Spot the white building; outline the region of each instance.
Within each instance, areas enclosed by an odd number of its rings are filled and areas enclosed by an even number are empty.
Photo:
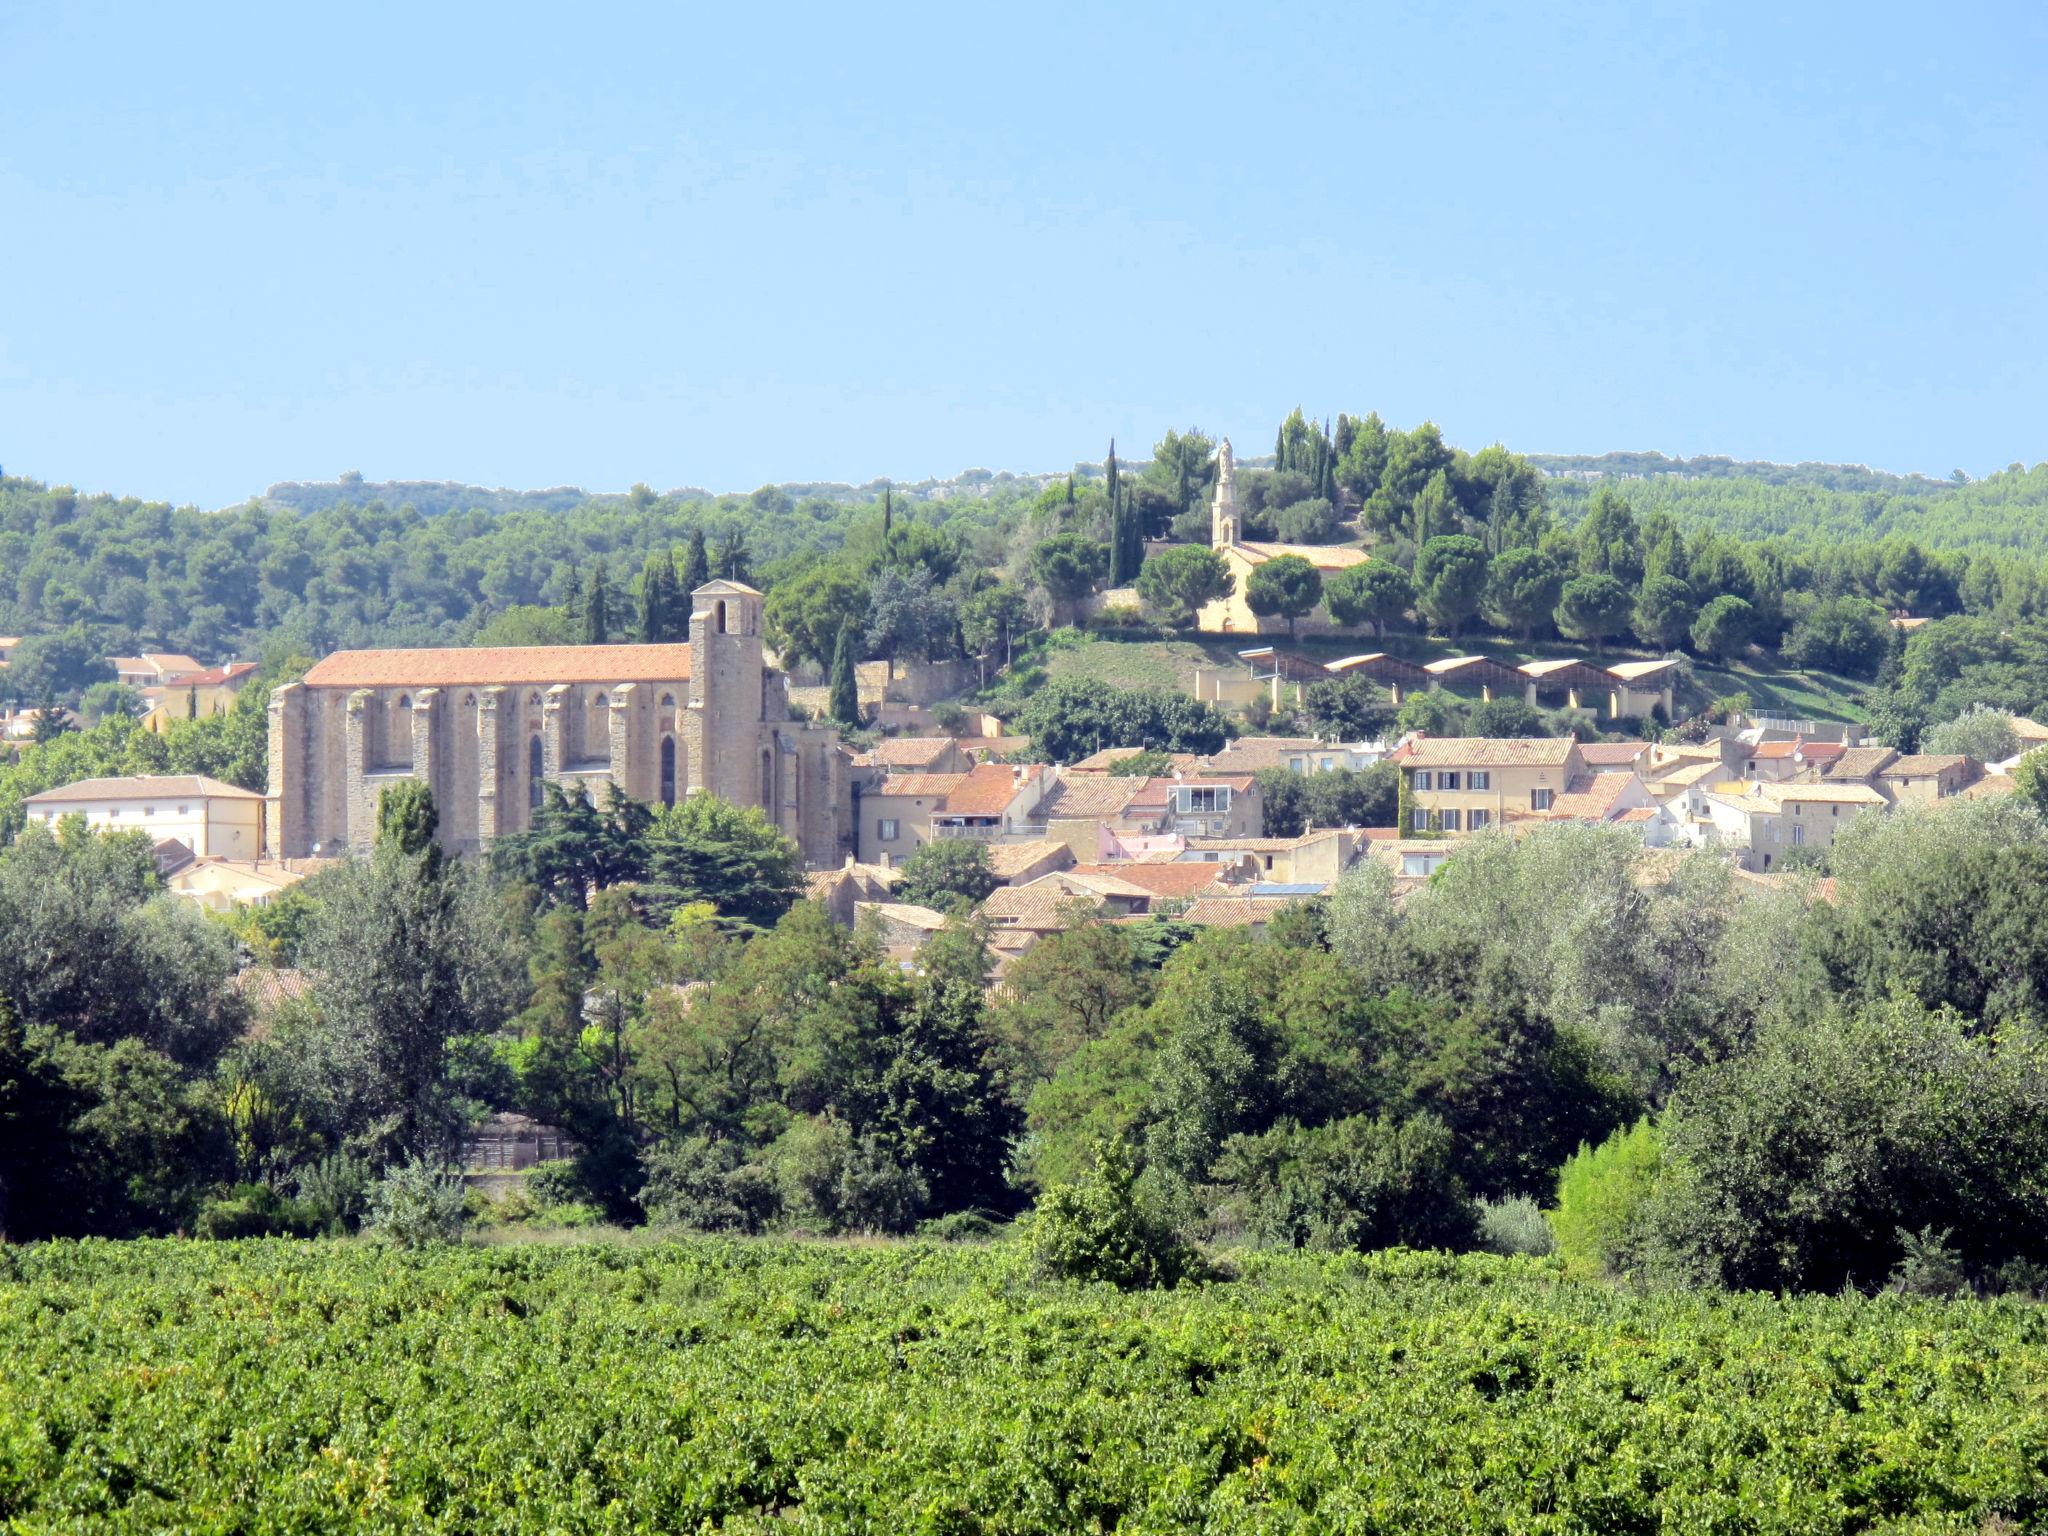
[[[83,815],[88,826],[97,829],[146,832],[155,844],[175,839],[200,859],[219,857],[252,860],[262,854],[263,796],[203,775],[121,777],[90,779],[30,796],[23,802],[29,822],[53,825],[68,815]]]

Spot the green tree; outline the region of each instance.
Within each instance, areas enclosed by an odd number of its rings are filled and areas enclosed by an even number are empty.
[[[1372,741],[1380,739],[1393,725],[1395,714],[1387,689],[1362,674],[1354,672],[1310,684],[1303,692],[1303,712],[1319,735],[1346,741]]]
[[[870,580],[849,561],[832,560],[813,563],[797,575],[775,583],[762,604],[763,634],[788,667],[810,661],[822,668],[833,663],[839,637],[849,624],[864,628],[868,617]]]
[[[2002,762],[2019,751],[2019,739],[2014,729],[2012,712],[1981,704],[1975,704],[1952,720],[1932,727],[1923,734],[1921,752],[1939,755],[1967,755],[1982,763]]]
[[[1162,551],[1146,561],[1137,578],[1137,590],[1144,601],[1169,623],[1178,626],[1189,624],[1202,605],[1229,595],[1233,582],[1226,560],[1214,550],[1200,545],[1178,545]]]
[[[1520,698],[1501,697],[1474,704],[1466,715],[1465,728],[1471,735],[1495,739],[1531,739],[1548,736],[1539,713]]]
[[[1597,656],[1608,639],[1622,631],[1628,622],[1631,606],[1630,592],[1617,577],[1603,572],[1575,576],[1562,587],[1556,613],[1559,629],[1569,638],[1590,642]]]
[[[1273,516],[1275,530],[1281,542],[1301,544],[1324,545],[1342,542],[1344,535],[1338,514],[1330,501],[1321,497],[1310,497],[1279,509]]]
[[[582,611],[584,628],[583,643],[587,645],[605,645],[610,643],[610,587],[602,566],[593,566],[585,596]]]
[[[941,838],[927,842],[903,862],[901,876],[891,894],[899,901],[947,910],[959,901],[972,906],[986,898],[1000,882],[991,865],[987,846],[970,840]]]
[[[1011,664],[1015,636],[1028,626],[1029,610],[1024,593],[1014,585],[998,582],[975,593],[962,605],[960,618],[963,642],[981,663],[985,683],[987,659],[1000,648],[1005,668]]]
[[[2015,797],[2023,803],[2029,804],[2048,817],[2048,747],[2040,747],[2028,752],[2020,759],[2013,772]]]
[[[1386,467],[1389,450],[1388,431],[1376,411],[1356,424],[1350,440],[1343,448],[1336,472],[1338,482],[1360,504],[1369,503],[1377,492]]]
[[[1646,577],[1636,599],[1630,622],[1634,633],[1645,645],[1662,650],[1668,650],[1684,644],[1699,611],[1690,586],[1676,575],[1659,574]]]
[[[857,685],[856,662],[856,627],[849,622],[842,626],[835,649],[831,670],[828,712],[831,719],[848,728],[859,728],[863,722]]]
[[[1031,553],[1032,574],[1052,601],[1056,617],[1063,609],[1070,619],[1076,605],[1089,596],[1108,569],[1108,547],[1077,533],[1062,533],[1039,544]]]
[[[687,633],[687,610],[676,587],[676,574],[671,552],[664,552],[649,556],[643,567],[638,629],[638,639],[644,644],[667,643]]]
[[[646,836],[647,876],[639,894],[655,920],[665,921],[679,909],[695,903],[710,903],[722,927],[742,932],[771,927],[801,894],[801,857],[796,845],[757,808],[735,806],[709,793],[698,793],[656,813]]]
[[[408,857],[425,857],[438,871],[441,855],[437,841],[438,811],[431,788],[419,779],[407,779],[380,789],[377,816],[377,841],[389,844]]]
[[[947,647],[958,622],[950,601],[935,587],[929,569],[917,567],[907,571],[891,568],[877,572],[870,585],[865,646],[887,659],[891,679],[899,658],[927,661]]]
[[[687,601],[697,590],[708,583],[711,578],[709,553],[704,532],[701,526],[692,527],[680,580],[680,596]]]
[[[1604,484],[1595,491],[1587,515],[1577,530],[1580,573],[1612,575],[1626,587],[1633,587],[1643,579],[1644,561],[1640,538],[1633,512],[1627,500]]]
[[[1418,607],[1431,624],[1453,637],[1477,611],[1486,585],[1487,563],[1483,547],[1475,538],[1456,534],[1433,537],[1422,547],[1417,557],[1416,582]]]
[[[1692,626],[1691,637],[1693,649],[1699,654],[1710,659],[1725,661],[1739,656],[1748,646],[1754,623],[1754,609],[1742,598],[1724,594],[1707,603]]]
[[[1119,689],[1092,679],[1059,678],[1034,692],[1016,718],[1017,729],[1032,738],[1034,754],[1053,763],[1072,763],[1107,747],[1124,746],[1207,755],[1220,750],[1233,728],[1214,707],[1181,693],[1163,690]]]
[[[471,643],[479,647],[544,646],[567,646],[577,643],[578,634],[564,608],[518,604],[496,613],[476,631]]]
[[[1316,607],[1322,598],[1322,579],[1315,566],[1300,556],[1282,555],[1265,561],[1252,569],[1246,582],[1245,600],[1253,613],[1262,617],[1279,616],[1286,620],[1290,637],[1294,634],[1298,620]]]
[[[1524,546],[1505,550],[1490,560],[1481,608],[1493,622],[1513,631],[1526,643],[1538,625],[1549,621],[1564,588],[1564,574],[1555,560],[1544,551]]]
[[[1325,581],[1324,596],[1329,612],[1339,624],[1349,628],[1369,623],[1376,637],[1383,637],[1389,625],[1400,621],[1416,601],[1414,584],[1405,570],[1388,562],[1374,559],[1336,571]]]
[[[1447,471],[1438,470],[1430,478],[1412,504],[1408,533],[1419,550],[1435,537],[1455,535],[1460,532],[1459,508]]]

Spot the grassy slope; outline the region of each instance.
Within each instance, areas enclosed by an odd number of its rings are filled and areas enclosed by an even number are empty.
[[[1637,1294],[1563,1281],[1544,1263],[1425,1255],[1249,1257],[1236,1283],[1145,1296],[1029,1282],[1018,1249],[697,1241],[669,1246],[461,1249],[405,1256],[365,1243],[96,1243],[0,1252],[0,1525],[20,1530],[722,1531],[1792,1531],[2021,1529],[2048,1507],[2048,1314],[2031,1304]]]
[[[1048,677],[1084,677],[1122,687],[1190,688],[1197,664],[1238,667],[1237,651],[1255,642],[1244,636],[1141,641],[1097,639],[1043,653]],[[1831,673],[1782,668],[1760,656],[1725,668],[1694,662],[1695,686],[1680,705],[1695,709],[1716,695],[1747,691],[1760,711],[1823,720],[1861,720],[1867,717],[1859,700],[1867,684]],[[1482,638],[1459,645],[1408,635],[1375,641],[1361,637],[1302,639],[1291,648],[1322,660],[1381,649],[1422,661],[1474,651],[1518,661],[1544,656],[1585,655],[1584,649],[1558,644],[1517,647]],[[1607,660],[1640,659],[1649,653],[1613,651]]]

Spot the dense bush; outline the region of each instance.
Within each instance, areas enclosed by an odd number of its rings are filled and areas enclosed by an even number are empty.
[[[1655,1124],[1647,1116],[1625,1131],[1616,1131],[1597,1146],[1584,1146],[1563,1165],[1558,1177],[1555,1207],[1548,1215],[1557,1251],[1572,1274],[1588,1278],[1617,1273],[1627,1266],[1636,1244],[1642,1211],[1655,1190],[1662,1161],[1662,1139]]]
[[[1451,1135],[1439,1119],[1424,1114],[1404,1121],[1354,1116],[1311,1129],[1285,1123],[1257,1136],[1239,1136],[1225,1142],[1212,1175],[1229,1190],[1224,1206],[1254,1240],[1266,1246],[1363,1251],[1396,1246],[1459,1249],[1472,1244],[1478,1216],[1453,1168]]]
[[[415,1159],[393,1167],[370,1189],[367,1226],[381,1238],[403,1248],[418,1248],[459,1239],[466,1220],[463,1185],[458,1175],[440,1167]]]
[[[1176,1236],[1170,1224],[1141,1197],[1130,1149],[1120,1142],[1098,1143],[1093,1176],[1079,1185],[1055,1185],[1043,1194],[1029,1222],[1029,1248],[1035,1270],[1048,1278],[1105,1282],[1124,1290],[1171,1287],[1206,1270],[1200,1256]]]

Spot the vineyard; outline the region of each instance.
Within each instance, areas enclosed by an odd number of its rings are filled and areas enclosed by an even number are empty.
[[[410,1256],[369,1243],[67,1243],[0,1252],[0,1519],[10,1531],[397,1531],[826,1530],[895,1531],[1989,1531],[2029,1529],[2048,1512],[2048,1315],[2032,1305],[1897,1299],[1643,1296],[1565,1281],[1539,1262],[1397,1254],[1360,1258],[1251,1257],[1236,1282],[1150,1295],[1033,1284],[1014,1247],[822,1246],[708,1240],[668,1246],[461,1248]]]

